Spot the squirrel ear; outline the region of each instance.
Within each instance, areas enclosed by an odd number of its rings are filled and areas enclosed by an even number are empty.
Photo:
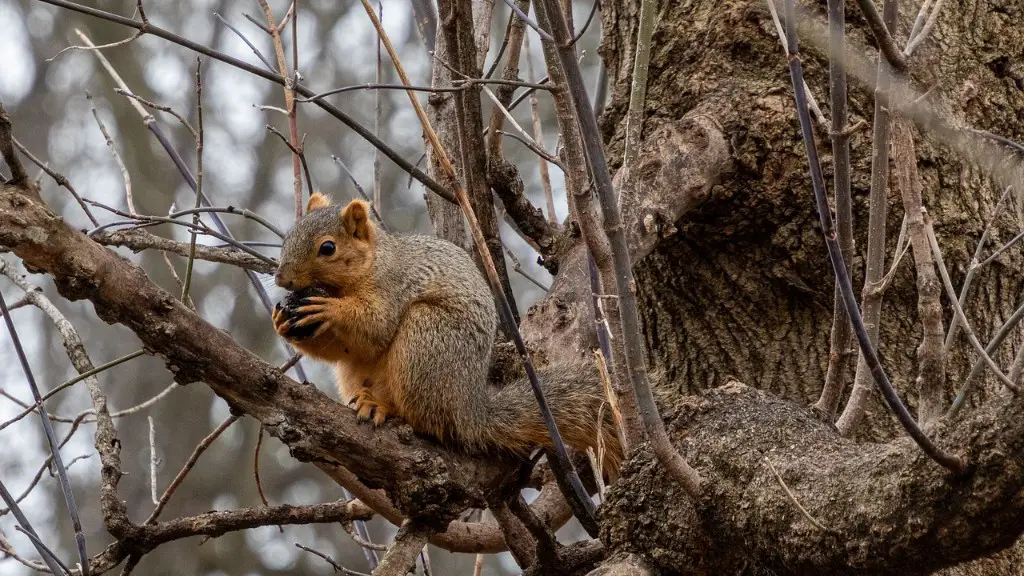
[[[318,209],[327,207],[331,205],[330,197],[318,191],[310,195],[306,209],[307,214],[308,213]]]
[[[372,224],[369,219],[369,204],[365,201],[356,199],[351,201],[341,212],[341,220],[346,232],[351,236],[361,240],[370,240],[372,232]]]

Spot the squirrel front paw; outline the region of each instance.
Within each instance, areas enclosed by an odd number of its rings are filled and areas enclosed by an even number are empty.
[[[331,329],[335,316],[334,308],[338,303],[338,299],[329,297],[308,295],[297,301],[289,333],[308,333],[308,338],[316,338]]]
[[[306,340],[321,333],[321,324],[317,322],[305,322],[300,325],[299,321],[304,319],[305,315],[301,309],[306,303],[306,298],[327,296],[327,292],[323,289],[316,286],[311,286],[295,292],[290,293],[277,305],[272,313],[272,319],[276,332],[281,336],[290,341],[295,342]]]
[[[378,402],[374,397],[370,388],[363,388],[355,394],[349,404],[354,406],[357,412],[357,419],[360,421],[372,421],[375,426],[384,423],[390,414],[387,408]]]

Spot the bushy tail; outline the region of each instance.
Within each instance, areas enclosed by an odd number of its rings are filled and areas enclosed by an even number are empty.
[[[599,371],[593,362],[582,361],[569,365],[554,365],[538,370],[538,378],[565,445],[583,454],[589,446],[599,455],[599,436],[603,447],[602,473],[610,479],[617,478],[623,453],[612,408],[607,399]],[[529,380],[524,376],[506,385],[489,398],[488,442],[525,457],[536,447],[552,448],[552,443]]]

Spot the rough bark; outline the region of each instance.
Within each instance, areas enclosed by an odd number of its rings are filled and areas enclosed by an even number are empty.
[[[817,232],[811,190],[782,55],[767,8],[760,2],[660,2],[648,91],[649,126],[689,116],[711,119],[728,145],[727,160],[732,166],[674,223],[679,232],[663,241],[638,265],[637,276],[650,354],[679,392],[690,393],[721,385],[728,376],[797,401],[812,401],[819,395],[827,366],[833,280],[824,245]],[[1005,2],[970,1],[954,10],[945,8],[929,41],[914,55],[914,85],[935,88],[927,101],[963,123],[1018,139],[1024,135],[1024,118],[1015,112],[1024,106],[1024,92],[1008,62],[1021,58],[1024,35],[1019,27],[1009,29],[1011,16],[1024,10],[1020,0]],[[925,206],[937,223],[937,233],[958,284],[991,209],[1002,190],[927,133],[917,147]],[[603,5],[604,41],[601,51],[609,72],[613,96],[602,119],[611,159],[621,158],[638,0],[622,0]],[[913,407],[918,402],[911,386],[918,366],[910,336],[920,332],[911,259],[904,259],[886,296],[892,311],[883,315],[879,345],[886,366]],[[1013,311],[1022,290],[1020,277],[1006,271],[1021,269],[1020,255],[1009,254],[979,277],[967,311],[986,335]],[[852,135],[852,184],[858,256],[850,265],[861,284],[866,231],[870,130]],[[827,46],[804,45],[807,81],[821,103],[827,91]],[[878,398],[870,403],[863,432],[876,440],[890,437],[896,429]],[[850,123],[871,122],[871,88],[853,81],[850,88]],[[950,386],[963,381],[971,355],[964,342],[957,343],[948,363]],[[849,40],[852,45],[870,46],[862,17],[851,8]],[[674,181],[646,181],[645,194],[686,195]],[[889,228],[897,231],[904,212],[898,197],[890,195]],[[1012,221],[1008,215],[997,223],[995,246],[1013,237]],[[899,22],[897,38],[908,32],[915,15],[908,9]],[[824,6],[803,5],[824,26]],[[1013,348],[1004,346],[996,359],[1009,363]],[[663,156],[660,162],[683,161],[690,153]],[[831,155],[822,156],[827,178],[831,176]],[[892,254],[897,235],[892,232],[886,249]]]
[[[603,539],[610,550],[639,553],[663,574],[923,574],[1010,546],[1024,529],[1024,404],[988,405],[960,423],[937,430],[938,443],[956,448],[971,464],[971,471],[965,478],[952,478],[907,439],[884,444],[855,443],[840,437],[834,426],[819,421],[810,410],[733,381],[698,398],[666,398],[676,439],[685,457],[699,468],[712,487],[701,501],[690,500],[647,451],[633,459],[624,471],[624,481],[615,485],[608,494]],[[764,460],[769,459],[799,503],[826,531],[806,519]]]

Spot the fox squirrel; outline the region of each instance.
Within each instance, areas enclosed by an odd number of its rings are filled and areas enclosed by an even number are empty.
[[[494,297],[468,253],[451,243],[431,236],[387,234],[369,220],[369,204],[356,199],[343,208],[332,205],[320,191],[311,195],[306,213],[285,237],[275,283],[292,292],[272,313],[276,332],[308,356],[335,364],[339,395],[357,410],[358,419],[379,424],[393,416],[400,417],[416,431],[481,455],[504,450],[525,458],[536,447],[551,447],[551,441],[529,382],[523,378],[499,387],[487,382],[497,321]],[[603,470],[611,478],[617,477],[622,451],[611,410],[601,404],[606,400],[596,366],[582,361],[576,366],[555,365],[538,370],[539,380],[565,443],[580,452],[597,445],[599,432],[605,448]]]

